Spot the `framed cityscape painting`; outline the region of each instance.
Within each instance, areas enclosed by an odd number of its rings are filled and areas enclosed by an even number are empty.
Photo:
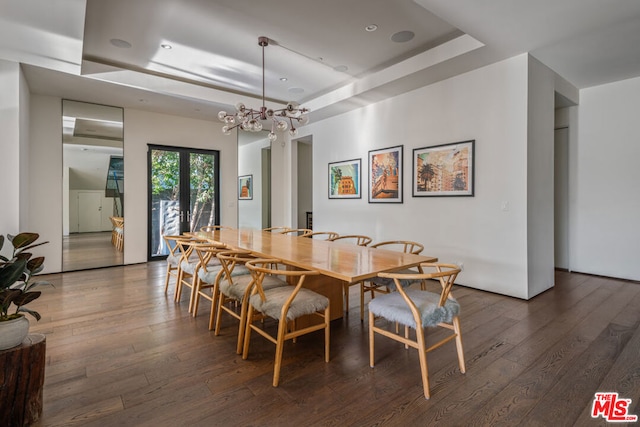
[[[238,176],[238,182],[239,200],[253,200],[253,182],[252,175]]]
[[[402,203],[403,191],[403,145],[393,147],[369,151],[369,190],[368,199],[369,203]]]
[[[413,197],[434,196],[474,196],[474,148],[475,140],[465,141],[415,149],[413,151]]]
[[[340,162],[328,163],[329,169],[328,173],[329,179],[329,199],[338,199],[361,198],[361,159],[355,159]]]

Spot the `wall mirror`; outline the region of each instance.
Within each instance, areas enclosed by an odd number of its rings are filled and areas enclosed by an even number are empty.
[[[124,202],[123,108],[108,106],[68,100],[62,100],[63,144],[63,232],[62,271],[71,271],[119,265],[124,263]]]
[[[268,132],[264,131],[255,133],[238,131],[238,182],[237,186],[238,220],[238,228],[244,228],[259,229],[271,227],[271,144],[268,138]]]

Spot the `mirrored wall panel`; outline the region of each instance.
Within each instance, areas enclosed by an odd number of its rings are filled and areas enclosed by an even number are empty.
[[[123,264],[125,215],[124,196],[123,112],[123,108],[67,100],[63,100],[62,112],[63,138],[63,271],[71,271],[119,265]]]

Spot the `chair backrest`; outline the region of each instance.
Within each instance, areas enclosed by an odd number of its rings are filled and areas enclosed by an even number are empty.
[[[180,257],[181,255],[180,249],[178,246],[177,242],[181,240],[187,240],[191,238],[183,235],[164,235],[162,237],[169,251],[169,257]]]
[[[262,286],[263,279],[266,275],[283,276],[290,283],[297,278],[297,282],[294,289],[284,305],[285,312],[298,293],[306,277],[310,275],[316,275],[320,274],[318,271],[301,269],[286,269],[294,266],[277,259],[270,259],[260,258],[245,262],[245,266],[250,270],[254,280],[254,289],[252,293],[258,293],[264,303],[267,299]]]
[[[404,253],[419,254],[424,250],[424,246],[420,243],[412,241],[404,240],[399,240],[395,241],[386,241],[377,243],[370,246],[372,248],[380,248],[404,252]]]
[[[312,232],[303,234],[302,237],[312,238],[316,238],[326,240],[333,240],[338,237],[339,237],[339,234],[335,232],[327,231],[319,231],[317,232]]]
[[[230,229],[230,227],[218,225],[204,225],[206,226],[202,226],[200,229],[201,232],[208,232],[226,229]]]
[[[372,242],[372,238],[364,235],[342,235],[337,237],[329,240],[334,241],[340,241],[354,243],[359,246],[368,246]]]
[[[378,276],[393,279],[396,285],[397,290],[402,294],[405,299],[408,299],[404,289],[399,281],[403,280],[419,280],[438,279],[442,288],[439,301],[439,307],[443,306],[448,298],[454,298],[451,294],[451,289],[457,277],[461,270],[459,266],[454,264],[440,263],[421,263],[420,268],[423,273],[408,274],[406,273],[379,273]]]
[[[192,245],[192,250],[195,250],[198,258],[199,267],[203,269],[205,273],[208,271],[208,267],[211,263],[212,259],[215,260],[217,254],[221,252],[230,249],[225,244],[219,243],[197,243]]]
[[[288,235],[303,236],[309,233],[312,233],[312,230],[308,229],[289,229],[278,232],[281,234]]]
[[[289,227],[281,226],[277,226],[273,227],[270,227],[262,229],[263,231],[272,232],[280,232],[285,231],[290,229]]]
[[[185,261],[190,263],[195,262],[199,262],[199,260],[193,252],[197,244],[205,244],[209,243],[205,240],[193,238],[185,238],[176,240],[176,244],[180,252],[181,258],[181,262]]]
[[[226,278],[231,285],[233,282],[233,272],[236,266],[243,265],[247,262],[257,258],[249,251],[243,250],[224,250],[217,253],[217,257],[220,261],[222,268],[221,273],[222,277]]]

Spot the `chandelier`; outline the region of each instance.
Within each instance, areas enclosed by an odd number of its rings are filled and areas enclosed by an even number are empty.
[[[276,131],[283,132],[289,129],[289,133],[293,138],[298,134],[295,125],[303,125],[307,124],[309,120],[308,115],[309,109],[300,107],[297,102],[290,102],[286,104],[285,108],[279,109],[267,109],[265,105],[265,71],[264,48],[269,45],[269,38],[262,36],[258,38],[258,43],[262,48],[262,106],[258,109],[248,108],[242,103],[236,104],[236,112],[232,114],[222,110],[218,114],[218,119],[226,124],[222,128],[222,132],[226,135],[230,135],[231,131],[236,128],[251,132],[258,132],[263,130],[263,121],[268,126],[270,121],[271,128],[268,138],[272,142],[277,139]]]

